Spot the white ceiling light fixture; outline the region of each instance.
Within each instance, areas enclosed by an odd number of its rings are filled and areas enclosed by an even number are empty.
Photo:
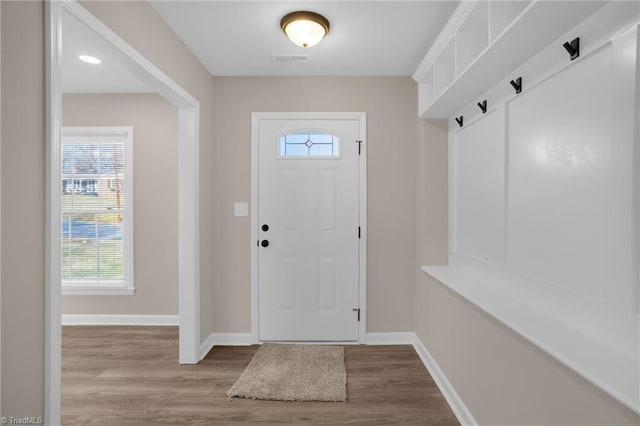
[[[280,23],[282,30],[293,43],[304,48],[310,47],[318,43],[328,34],[330,27],[329,21],[323,16],[314,12],[306,11],[298,11],[287,14],[283,17]]]
[[[78,55],[79,59],[84,62],[87,63],[91,64],[96,65],[101,63],[101,60],[98,58],[93,56],[87,55]]]

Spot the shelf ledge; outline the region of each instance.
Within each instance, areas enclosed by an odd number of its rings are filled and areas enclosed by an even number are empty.
[[[454,265],[450,266],[422,266],[424,272],[571,369],[636,413],[640,415],[640,398],[639,315],[635,313],[625,313],[605,307],[600,303],[569,292],[559,287],[538,282],[531,278],[502,268],[476,265]],[[600,326],[594,327],[594,322],[600,322]]]

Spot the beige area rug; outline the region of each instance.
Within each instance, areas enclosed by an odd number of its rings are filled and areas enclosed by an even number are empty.
[[[346,371],[344,363],[344,347],[335,346],[281,344],[275,344],[265,343],[258,350],[238,380],[226,394],[230,397],[240,397],[253,399],[287,401],[333,401],[342,402],[346,401]]]

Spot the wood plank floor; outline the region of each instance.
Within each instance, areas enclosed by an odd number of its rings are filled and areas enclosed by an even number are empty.
[[[251,359],[258,347],[215,347],[199,365],[181,365],[177,364],[178,334],[176,327],[67,326],[63,328],[62,367],[62,420],[65,425],[81,424],[118,426],[131,425],[233,425],[259,423],[265,425],[277,424],[314,425],[346,424],[353,425],[455,425],[459,424],[437,387],[411,346],[346,346],[345,355],[348,383],[348,399],[347,403],[259,401],[235,398],[230,402],[225,393],[237,379]]]

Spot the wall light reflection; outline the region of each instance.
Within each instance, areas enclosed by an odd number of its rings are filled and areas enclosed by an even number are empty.
[[[568,141],[561,139],[539,141],[534,144],[534,154],[536,162],[541,165],[549,167],[561,168],[574,167],[580,167],[585,166],[593,160],[594,154],[592,148],[587,144]]]

